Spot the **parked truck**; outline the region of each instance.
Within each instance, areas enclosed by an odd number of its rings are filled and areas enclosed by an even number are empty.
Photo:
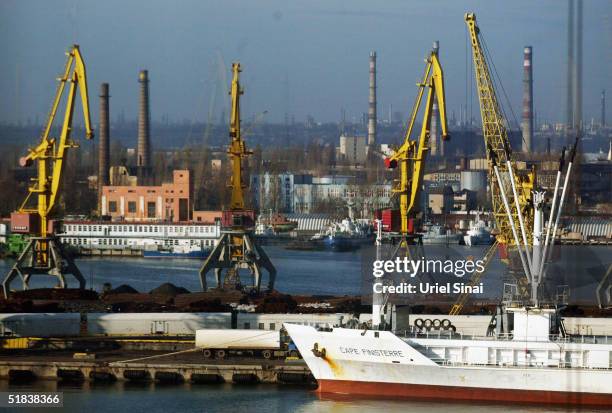
[[[227,356],[249,356],[262,357],[266,359],[293,357],[297,357],[299,354],[296,348],[283,331],[258,330],[244,329],[205,329],[196,331],[195,340],[195,346],[202,349],[202,353],[205,358],[209,358],[214,357],[221,360]]]

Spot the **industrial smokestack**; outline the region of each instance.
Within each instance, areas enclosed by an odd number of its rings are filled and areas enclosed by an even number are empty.
[[[605,88],[601,93],[601,127],[603,130],[606,126],[606,111],[605,92]]]
[[[100,89],[99,140],[99,154],[98,177],[98,200],[100,208],[99,211],[101,211],[102,187],[109,184],[109,168],[110,164],[109,133],[109,83],[102,83]]]
[[[575,48],[576,54],[574,63],[575,67],[574,94],[574,129],[582,129],[582,38],[583,16],[583,5],[582,0],[577,0],[576,21],[576,44]]]
[[[137,159],[136,165],[144,171],[151,166],[150,161],[151,150],[150,145],[150,123],[149,100],[149,87],[148,70],[143,70],[139,72],[140,93],[139,109],[138,132]]]
[[[522,149],[524,153],[528,153],[532,151],[533,123],[533,89],[532,56],[532,47],[527,45],[524,49],[524,56],[523,67],[524,71],[523,80],[523,99],[522,122],[522,128],[523,142]]]
[[[574,25],[573,27],[574,19],[574,0],[568,0],[568,20],[567,43],[567,74],[566,81],[567,85],[566,108],[566,127],[569,128],[573,127],[574,123],[574,115],[573,111],[574,99],[573,95],[574,89]]]
[[[374,146],[376,142],[376,133],[377,113],[376,90],[376,52],[372,51],[370,54],[369,65],[369,97],[368,120],[368,146]]]

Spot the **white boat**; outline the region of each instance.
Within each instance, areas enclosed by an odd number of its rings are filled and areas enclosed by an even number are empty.
[[[465,245],[469,246],[486,245],[491,245],[495,241],[495,237],[491,233],[491,232],[487,227],[485,222],[481,220],[477,217],[475,221],[471,224],[469,229],[463,237]]]
[[[311,241],[322,241],[325,246],[334,250],[352,250],[360,247],[360,245],[372,242],[372,228],[369,221],[364,219],[355,219],[352,210],[352,204],[349,203],[349,216],[343,219],[339,222],[333,222],[323,231],[318,233],[311,237]]]
[[[537,403],[571,405],[612,406],[612,337],[575,337],[571,339],[548,335],[554,310],[511,309],[514,315],[514,335],[487,337],[460,337],[440,334],[424,337],[396,334],[389,331],[382,331],[335,328],[331,331],[318,331],[313,327],[289,324],[285,327],[318,383],[318,392],[325,393],[400,398],[501,402]]]

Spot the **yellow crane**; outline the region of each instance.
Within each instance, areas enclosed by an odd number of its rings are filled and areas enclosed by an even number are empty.
[[[480,30],[476,22],[476,16],[472,13],[466,13],[464,17],[467,27],[471,45],[476,84],[479,100],[483,135],[488,163],[489,180],[491,191],[493,213],[498,231],[495,242],[486,252],[483,260],[485,269],[494,256],[496,251],[500,245],[506,249],[517,246],[512,233],[517,228],[522,228],[522,239],[526,242],[532,238],[533,218],[533,206],[532,193],[536,178],[535,169],[524,173],[518,173],[517,162],[512,152],[508,136],[507,123],[498,101],[492,77],[481,41]],[[463,292],[451,308],[450,315],[458,315],[469,298],[469,294]],[[524,277],[517,277],[517,287],[522,295],[526,296],[528,292],[527,284]],[[478,284],[486,271],[478,271],[473,274],[469,284],[474,285]],[[506,212],[502,196],[502,190],[506,196],[512,219]],[[494,170],[496,165],[501,179],[497,180]]]
[[[230,125],[229,134],[231,141],[228,153],[230,157],[232,168],[232,173],[230,185],[232,189],[231,194],[230,209],[233,211],[241,211],[245,209],[244,194],[245,184],[242,177],[243,168],[241,161],[253,152],[248,150],[242,138],[241,129],[240,106],[240,97],[244,92],[241,87],[239,81],[239,74],[241,70],[239,63],[233,63],[232,68],[233,76],[230,93],[231,97],[231,104]]]
[[[257,244],[252,236],[252,228],[254,224],[254,211],[245,208],[245,202],[244,191],[247,187],[243,178],[243,162],[252,152],[247,149],[241,129],[240,102],[240,96],[244,93],[239,80],[241,68],[240,63],[232,63],[232,80],[230,92],[231,98],[231,106],[229,134],[231,139],[228,151],[231,163],[232,174],[230,180],[231,193],[229,210],[223,212],[221,236],[217,244],[200,269],[200,280],[203,291],[207,290],[206,274],[214,268],[217,288],[232,287],[238,289],[259,292],[261,284],[261,268],[266,269],[269,275],[268,290],[273,290],[276,274],[276,270],[262,248]],[[249,286],[243,285],[240,278],[241,269],[248,270],[253,277],[253,285]],[[221,271],[225,271],[224,278]]]
[[[72,125],[77,88],[79,89],[84,119],[85,137],[91,140],[94,135],[91,123],[85,65],[78,45],[74,45],[67,53],[67,60],[57,88],[51,109],[39,143],[36,147],[30,148],[27,155],[20,159],[20,165],[25,167],[37,163],[37,176],[28,190],[28,194],[18,210],[12,214],[12,228],[17,227],[13,221],[26,220],[31,224],[30,216],[38,217],[38,229],[25,248],[3,282],[4,296],[9,294],[11,281],[19,275],[22,279],[24,288],[27,288],[30,277],[34,274],[46,274],[58,277],[60,287],[65,288],[64,274],[72,274],[79,282],[80,288],[84,288],[85,281],[75,264],[63,251],[60,244],[49,232],[49,220],[56,205],[63,178],[63,172],[68,149],[79,147],[77,143],[71,139]],[[51,132],[65,89],[69,85],[63,122],[59,137],[50,137]],[[26,231],[32,232],[29,224]],[[31,206],[33,197],[36,202]]]
[[[510,220],[505,211],[500,188],[496,183],[492,164],[496,163],[501,176],[505,178],[508,174],[509,169],[518,171],[516,160],[512,152],[508,136],[507,124],[498,101],[492,78],[481,42],[480,30],[476,22],[476,15],[468,12],[465,17],[471,44],[476,83],[479,100],[483,134],[489,168],[489,179],[491,190],[493,212],[499,233],[497,238],[501,244],[511,245],[515,244],[511,232],[511,225]],[[518,201],[521,211],[517,207],[517,203],[513,196],[512,183],[508,178],[502,180],[512,211],[513,224],[519,227],[519,220],[523,219],[527,230],[531,231],[533,219],[532,193],[535,183],[535,170],[527,173],[513,175],[518,196]],[[526,233],[524,238],[531,239],[530,233]]]
[[[446,113],[446,107],[443,72],[439,61],[437,41],[426,60],[425,71],[421,82],[417,83],[418,91],[406,132],[403,144],[397,148],[391,156],[385,160],[387,167],[394,168],[399,165],[400,171],[400,177],[392,191],[399,194],[400,201],[401,235],[404,239],[409,233],[409,218],[418,202],[421,189],[424,170],[429,147],[430,132],[434,100],[437,99],[441,124],[442,139],[446,140],[450,138],[448,131]],[[424,111],[421,130],[418,141],[410,139],[426,87],[428,91]]]

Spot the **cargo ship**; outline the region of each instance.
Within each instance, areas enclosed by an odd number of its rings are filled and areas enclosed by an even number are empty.
[[[514,327],[513,334],[479,337],[440,333],[428,336],[381,331],[335,328],[330,331],[318,331],[312,327],[286,323],[285,327],[318,383],[317,391],[324,394],[360,395],[373,397],[490,402],[502,402],[567,405],[611,406],[612,402],[612,337],[574,336],[551,335],[549,330],[555,316],[555,310],[523,308],[507,309],[513,316]]]
[[[524,281],[529,287],[525,295],[504,292],[504,300],[490,326],[481,336],[456,334],[453,330],[439,330],[435,333],[389,331],[385,330],[385,297],[380,294],[372,295],[372,330],[335,328],[330,331],[318,331],[314,328],[286,323],[285,327],[317,381],[318,392],[394,398],[402,397],[419,399],[568,405],[612,406],[612,337],[568,335],[558,310],[568,303],[562,294],[551,297],[544,292],[551,288],[542,288],[544,281],[555,281],[548,271],[551,261],[549,248],[554,242],[572,165],[569,161],[557,210],[555,206],[562,173],[559,169],[548,221],[544,216],[545,192],[534,192],[533,241],[528,245],[524,222],[520,214],[518,222],[520,231],[516,230],[497,166],[496,171],[500,190],[504,197],[505,212],[512,225],[512,234],[523,269]],[[552,282],[557,290],[567,286]],[[381,250],[377,248],[377,260],[381,257]],[[570,160],[574,158],[576,142]],[[523,233],[522,243],[518,233]],[[509,178],[513,179],[510,167]]]

